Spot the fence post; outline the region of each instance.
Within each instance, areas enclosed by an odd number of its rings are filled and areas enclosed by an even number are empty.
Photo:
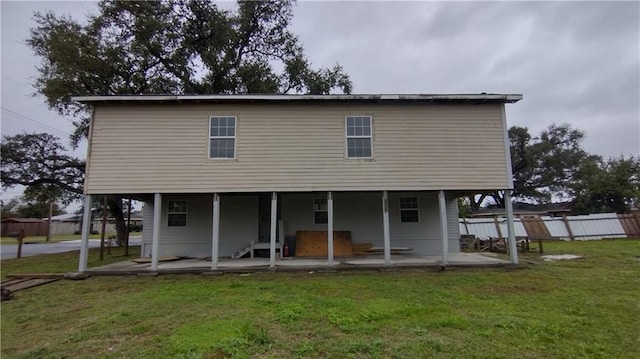
[[[630,217],[634,219],[636,223],[635,229],[637,229],[634,234],[635,237],[640,238],[640,220],[639,216],[640,212],[633,212]]]
[[[464,217],[462,218],[464,227],[467,235],[471,234],[469,233],[468,224],[466,218],[467,217]]]
[[[17,258],[21,258],[22,249],[24,238],[26,237],[24,229],[21,229],[19,233],[17,238],[18,243]]]
[[[544,253],[543,248],[543,242],[542,238],[539,238],[538,241],[539,249],[539,253],[542,254]]]
[[[568,220],[566,214],[564,214],[562,215],[563,221],[564,223],[570,238],[571,241],[575,240],[575,236],[574,236],[572,231]]]
[[[498,239],[503,239],[503,238],[500,226],[499,224],[497,215],[495,216],[494,217],[494,223],[497,231],[498,237]]]

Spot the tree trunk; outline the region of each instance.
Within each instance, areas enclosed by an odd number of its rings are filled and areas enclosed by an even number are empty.
[[[106,229],[106,223],[108,218],[106,209],[107,205],[108,197],[104,195],[103,206],[102,216],[101,231],[100,254],[100,260],[102,261],[104,258],[104,252]]]
[[[471,209],[472,212],[475,212],[479,210],[481,206],[482,202],[483,202],[487,195],[485,194],[478,194],[476,195],[468,196]],[[476,196],[479,196],[477,200],[476,201]]]
[[[51,198],[49,198],[49,208],[47,225],[46,240],[46,242],[49,242],[51,238],[52,213],[53,211],[53,202]]]
[[[122,201],[122,197],[109,196],[109,201],[108,205],[111,216],[114,218],[117,235],[118,245],[123,246],[127,239],[127,228],[123,211]]]
[[[127,232],[125,246],[125,256],[129,256],[129,238],[131,229],[130,225],[132,208],[132,200],[130,199],[128,200],[127,217],[127,223],[126,221]]]
[[[497,191],[493,193],[492,192],[491,196],[496,204],[499,208],[505,208],[504,191]]]

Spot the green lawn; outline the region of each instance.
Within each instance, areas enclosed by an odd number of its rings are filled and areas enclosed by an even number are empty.
[[[535,253],[523,257],[524,269],[460,269],[438,272],[433,269],[417,271],[342,273],[290,273],[208,276],[193,275],[146,277],[94,277],[84,281],[61,281],[17,293],[14,300],[2,303],[2,358],[355,358],[640,358],[640,240],[612,240],[605,241],[545,243],[545,252],[584,255],[584,259],[554,263],[540,262]],[[36,271],[15,264],[17,260],[4,260],[3,271]],[[49,268],[74,268],[75,258],[60,256],[60,265],[49,264]]]
[[[7,274],[34,273],[64,273],[73,271],[77,271],[78,265],[79,251],[71,251],[69,252],[25,257],[18,259],[8,259],[0,261],[0,268],[1,278],[5,278]],[[104,249],[104,260],[100,261],[99,256],[100,248],[89,248],[88,265],[89,268],[127,260],[139,257],[140,251],[140,246],[133,246],[129,248],[129,257],[124,256],[124,248],[111,247],[111,255],[107,254],[107,248]]]

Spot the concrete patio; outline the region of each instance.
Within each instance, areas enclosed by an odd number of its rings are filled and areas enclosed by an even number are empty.
[[[245,258],[239,259],[219,258],[217,270],[211,270],[211,260],[187,258],[170,261],[163,261],[159,263],[157,273],[200,273],[209,272],[214,273],[239,272],[278,271],[338,270],[369,269],[418,268],[437,267],[442,266],[442,257],[438,255],[428,256],[419,256],[397,255],[391,257],[391,266],[385,266],[383,256],[374,256],[335,258],[333,266],[329,267],[327,259],[321,258],[300,258],[292,257],[277,259],[274,268],[269,268],[269,258]],[[483,267],[506,266],[512,265],[509,261],[500,259],[489,254],[473,253],[450,253],[448,259],[448,267]],[[138,263],[131,261],[125,261],[88,269],[86,273],[97,275],[118,275],[148,273],[153,273],[150,263]]]

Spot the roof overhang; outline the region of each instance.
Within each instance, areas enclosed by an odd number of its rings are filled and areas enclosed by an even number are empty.
[[[120,103],[124,102],[151,103],[155,102],[168,103],[197,102],[208,103],[237,103],[250,102],[271,103],[294,102],[341,102],[374,103],[418,102],[425,103],[472,103],[476,104],[487,103],[514,103],[522,99],[522,94],[489,94],[484,93],[480,94],[361,94],[339,95],[282,95],[272,94],[222,95],[119,95],[97,96],[73,96],[70,100],[87,104],[104,103]]]

